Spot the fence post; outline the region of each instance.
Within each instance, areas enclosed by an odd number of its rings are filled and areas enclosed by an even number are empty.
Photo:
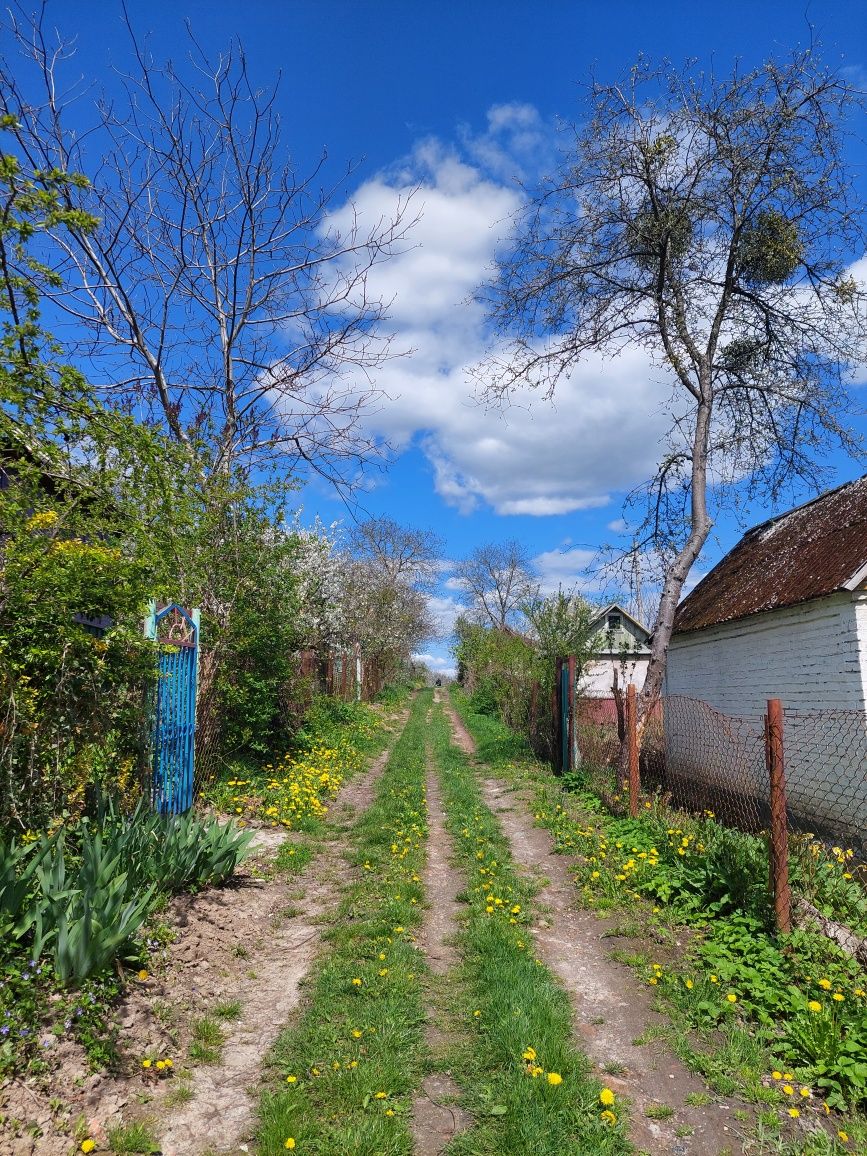
[[[629,812],[631,817],[637,818],[638,814],[639,788],[639,756],[637,736],[637,722],[636,689],[634,683],[628,683],[627,690],[626,721],[628,737],[628,764]]]
[[[771,699],[767,701],[766,730],[766,747],[770,789],[770,865],[776,922],[778,931],[782,934],[791,933],[791,895],[788,874],[788,841],[783,732],[783,711],[780,699]]]
[[[562,713],[561,708],[562,700],[561,685],[563,660],[557,657],[555,665],[555,683],[553,697],[553,756],[553,765],[555,774],[562,774]]]
[[[568,747],[568,770],[575,770],[576,727],[575,722],[576,690],[576,657],[573,655],[568,657],[568,733],[567,737]]]

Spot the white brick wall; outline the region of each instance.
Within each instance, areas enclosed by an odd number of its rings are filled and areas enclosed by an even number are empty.
[[[767,698],[780,698],[785,711],[864,711],[867,688],[867,595],[843,593],[673,638],[669,650],[664,692],[701,700],[726,715],[755,718],[764,713]],[[785,765],[789,807],[803,825],[849,843],[858,840],[867,825],[867,743],[863,715],[832,716],[784,721]],[[682,735],[672,726],[666,734],[668,764],[690,779],[725,786],[735,766],[740,766],[741,782],[752,780],[752,791],[759,799],[767,799],[767,779],[761,742],[749,743],[750,758],[720,741],[726,727],[701,721],[698,711],[694,728],[688,711],[677,710]],[[702,740],[702,727],[710,732]]]
[[[724,713],[750,716],[763,712],[767,698],[778,697],[785,706],[806,710],[831,709],[865,709],[865,685],[862,666],[867,670],[867,605],[854,602],[851,594],[843,593],[807,602],[796,607],[761,613],[747,619],[673,637],[669,649],[665,683],[666,692],[701,699]]]

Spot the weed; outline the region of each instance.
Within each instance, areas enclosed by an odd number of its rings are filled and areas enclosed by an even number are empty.
[[[305,844],[287,841],[281,844],[273,861],[273,865],[276,870],[289,875],[297,875],[302,873],[312,858],[312,850]]]
[[[161,1151],[150,1127],[140,1122],[108,1130],[109,1145],[115,1154],[155,1154]]]
[[[228,1021],[237,1020],[242,1015],[242,1004],[240,1000],[232,1000],[230,1001],[224,1001],[216,1004],[213,1010],[215,1015],[219,1018]]]
[[[627,1066],[623,1063],[618,1061],[610,1061],[603,1066],[603,1071],[610,1075],[617,1076],[621,1076],[626,1074],[628,1070]]]
[[[708,1106],[713,1103],[713,1097],[707,1093],[701,1092],[694,1092],[686,1095],[685,1102],[688,1105],[698,1107]]]
[[[656,1120],[663,1120],[671,1118],[674,1114],[674,1109],[668,1105],[661,1103],[653,1103],[646,1105],[644,1112],[645,1117]]]
[[[194,1092],[188,1083],[182,1082],[177,1084],[168,1091],[162,1102],[168,1107],[172,1107],[179,1106],[192,1100],[194,1096]]]
[[[219,1062],[223,1045],[225,1041],[225,1035],[219,1024],[213,1019],[206,1015],[193,1022],[192,1035],[192,1040],[188,1050],[189,1058],[195,1062],[206,1064],[211,1064]]]

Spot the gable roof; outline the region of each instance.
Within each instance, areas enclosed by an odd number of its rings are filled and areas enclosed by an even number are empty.
[[[638,632],[644,636],[643,641],[648,642],[651,636],[651,632],[637,619],[627,611],[619,604],[615,603],[611,603],[596,614],[591,621],[590,626],[591,631],[599,624],[606,620],[609,613],[619,613],[623,618],[627,619],[636,627]]]
[[[679,606],[675,616],[674,633],[683,633],[738,619],[764,611],[795,605],[842,590],[854,590],[867,579],[867,474],[749,530],[737,545],[705,576]]]

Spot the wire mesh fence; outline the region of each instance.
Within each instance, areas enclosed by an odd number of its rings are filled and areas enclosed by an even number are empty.
[[[751,834],[769,830],[772,818],[765,711],[746,716],[727,715],[703,701],[682,696],[666,696],[644,724],[641,744],[640,777],[642,788],[664,792],[675,807],[692,812],[712,811],[719,822]],[[781,752],[787,830],[798,835],[809,835],[826,844],[851,848],[858,857],[867,861],[867,713],[860,710],[788,710],[782,703]],[[616,777],[623,728],[613,699],[583,699],[576,704],[576,729],[580,766],[595,786],[609,793],[620,789]]]

